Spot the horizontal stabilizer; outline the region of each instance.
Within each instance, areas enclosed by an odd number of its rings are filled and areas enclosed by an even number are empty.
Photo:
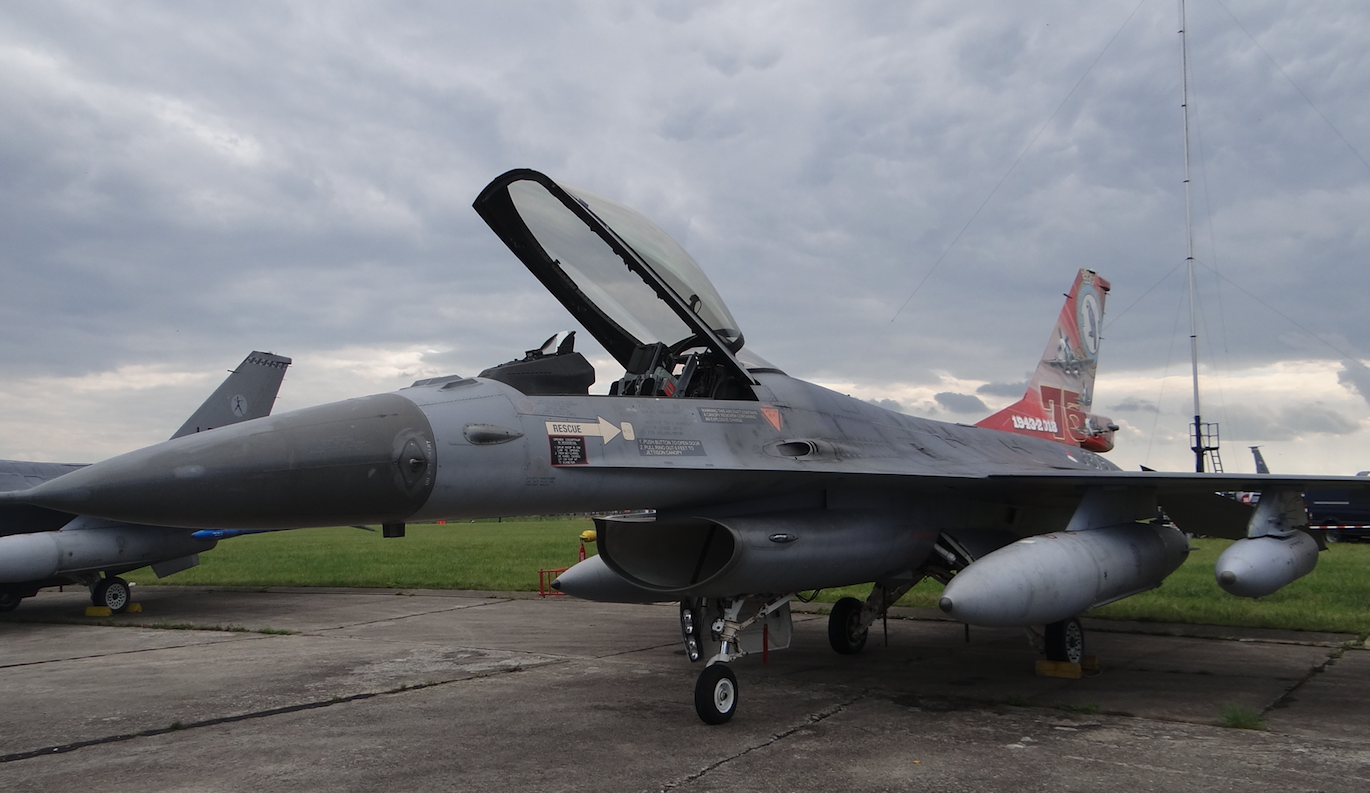
[[[291,359],[266,352],[254,351],[243,361],[171,438],[175,438],[269,415]]]

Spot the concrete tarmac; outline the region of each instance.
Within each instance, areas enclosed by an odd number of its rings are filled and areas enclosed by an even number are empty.
[[[878,622],[861,656],[837,656],[827,646],[825,617],[797,612],[793,648],[734,664],[741,684],[738,715],[727,725],[707,727],[693,713],[693,683],[700,669],[680,652],[675,605],[610,605],[505,593],[351,590],[233,591],[147,586],[134,590],[145,611],[104,620],[83,617],[86,593],[46,591],[0,619],[0,791],[405,791],[1013,790],[1018,791],[1364,790],[1370,782],[1370,653],[1351,635],[1086,621],[1088,651],[1101,657],[1101,673],[1075,681],[1035,676],[1036,653],[1018,630],[971,629],[937,619],[891,619],[887,647]],[[1217,726],[1227,704],[1263,714],[1265,731]]]

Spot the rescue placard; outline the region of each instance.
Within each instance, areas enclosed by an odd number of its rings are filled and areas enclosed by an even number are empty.
[[[585,437],[579,436],[553,435],[549,437],[551,465],[556,466],[583,465],[587,464],[586,445]]]

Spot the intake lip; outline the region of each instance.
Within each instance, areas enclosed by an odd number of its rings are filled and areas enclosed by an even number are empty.
[[[185,436],[103,461],[39,485],[12,498],[29,504],[131,523],[192,528],[282,528],[403,521],[424,505],[433,489],[437,463],[433,431],[424,413],[411,400],[396,394],[381,394],[308,408]]]

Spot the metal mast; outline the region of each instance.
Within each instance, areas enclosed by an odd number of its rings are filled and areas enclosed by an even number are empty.
[[[1182,118],[1183,124],[1186,261],[1188,285],[1191,362],[1194,417],[1191,429],[1191,448],[1195,455],[1195,472],[1204,472],[1206,459],[1212,461],[1212,469],[1216,472],[1222,471],[1218,448],[1218,427],[1217,423],[1205,424],[1201,419],[1198,361],[1197,320],[1197,306],[1194,270],[1192,204],[1190,172],[1190,154],[1188,72],[1185,0],[1179,0],[1181,58],[1182,66]]]

